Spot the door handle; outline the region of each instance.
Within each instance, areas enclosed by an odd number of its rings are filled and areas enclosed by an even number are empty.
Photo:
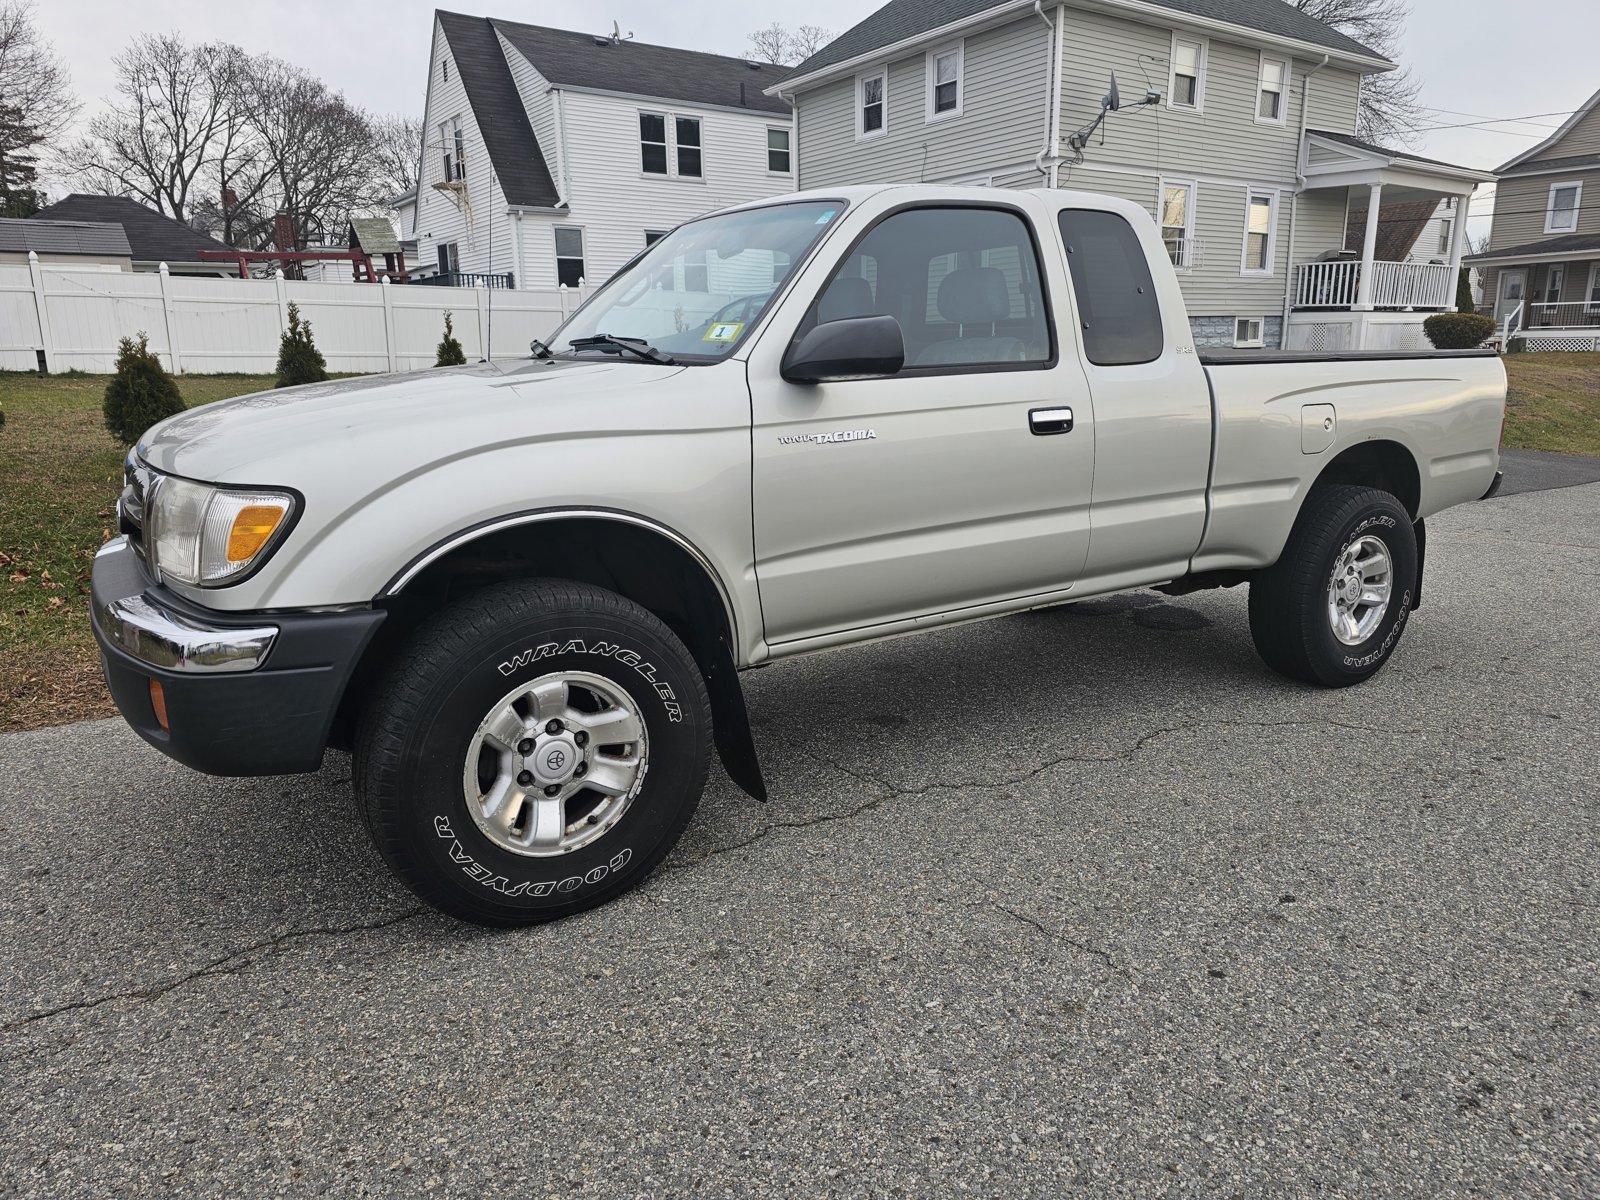
[[[1029,428],[1034,435],[1050,435],[1069,432],[1073,429],[1074,417],[1072,407],[1059,407],[1037,408],[1029,411]]]

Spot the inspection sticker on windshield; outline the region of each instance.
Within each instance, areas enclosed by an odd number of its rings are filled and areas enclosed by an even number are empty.
[[[721,322],[712,324],[702,339],[709,342],[727,343],[736,340],[744,327],[744,322]]]

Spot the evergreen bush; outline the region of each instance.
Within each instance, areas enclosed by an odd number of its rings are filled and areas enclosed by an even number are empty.
[[[1476,313],[1476,307],[1474,301],[1471,280],[1471,267],[1462,267],[1459,272],[1456,302],[1456,308],[1459,313]]]
[[[292,302],[288,306],[289,329],[282,335],[276,369],[276,388],[282,388],[323,381],[328,378],[325,359],[315,345],[309,321],[302,320],[296,305]]]
[[[453,332],[453,314],[447,310],[444,314],[444,335],[437,349],[435,367],[457,366],[466,364],[466,358],[461,344]]]
[[[162,365],[158,356],[149,350],[146,333],[140,332],[136,338],[120,339],[114,374],[105,391],[103,408],[105,424],[111,435],[124,445],[133,445],[156,423],[185,409],[178,386]]]
[[[1441,313],[1428,317],[1424,322],[1425,334],[1437,349],[1470,349],[1481,345],[1494,331],[1495,323],[1492,318],[1474,313]]]

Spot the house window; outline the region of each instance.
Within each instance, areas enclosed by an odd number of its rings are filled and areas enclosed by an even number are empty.
[[[453,142],[457,175],[458,180],[465,178],[465,155],[464,132],[458,120],[453,127]]]
[[[1449,215],[1442,215],[1440,220],[1437,256],[1448,258],[1451,252],[1453,240],[1454,217]]]
[[[664,115],[655,113],[640,113],[639,118],[642,170],[647,173],[664,175],[668,173],[666,119]]]
[[[698,178],[702,176],[701,125],[699,118],[680,117],[675,118],[675,130],[677,149],[677,172],[679,176]]]
[[[1163,181],[1161,213],[1162,238],[1174,267],[1185,270],[1195,264],[1193,228],[1196,194],[1195,184]]]
[[[879,136],[886,131],[886,72],[880,71],[870,75],[859,77],[857,81],[857,138]]]
[[[556,226],[554,230],[556,263],[558,282],[561,286],[576,287],[585,279],[583,229],[576,226]]]
[[[943,117],[961,115],[963,103],[963,43],[930,52],[926,58],[927,87],[926,108],[926,119],[931,120]]]
[[[1236,320],[1234,346],[1240,348],[1260,348],[1264,346],[1263,331],[1263,320],[1259,318],[1240,318]]]
[[[767,132],[767,168],[770,173],[787,174],[791,173],[791,131],[786,128],[768,127]]]
[[[1560,304],[1564,281],[1564,267],[1560,265],[1552,265],[1547,268],[1543,301],[1548,304]]]
[[[439,275],[449,275],[459,271],[459,262],[457,244],[453,243],[439,243],[437,249],[438,271]]]
[[[443,149],[443,179],[446,183],[465,179],[464,145],[464,134],[458,117],[452,121],[441,125],[441,142]]]
[[[1283,60],[1263,57],[1260,62],[1258,88],[1257,120],[1261,122],[1281,124],[1285,122],[1285,107],[1284,96],[1288,71],[1287,63]]]
[[[1582,189],[1582,182],[1570,182],[1551,185],[1548,195],[1545,233],[1574,232],[1577,228]]]
[[[1273,267],[1273,246],[1275,235],[1277,197],[1275,192],[1263,192],[1249,191],[1247,197],[1245,232],[1241,274],[1271,274]]]
[[[1203,108],[1207,44],[1203,39],[1189,39],[1173,34],[1171,55],[1171,78],[1169,82],[1169,107],[1198,110]]]
[[[648,247],[653,245],[667,236],[667,233],[663,231],[645,231],[644,238],[645,246]]]
[[[1586,311],[1590,314],[1600,312],[1600,261],[1591,265],[1588,286]]]

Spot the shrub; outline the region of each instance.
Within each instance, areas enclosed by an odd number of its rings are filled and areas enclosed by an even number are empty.
[[[124,445],[133,445],[156,423],[185,409],[177,384],[163,367],[157,355],[149,350],[146,333],[140,332],[136,339],[124,337],[120,340],[114,375],[106,387],[103,406],[105,424],[111,435]]]
[[[1463,267],[1459,270],[1456,303],[1456,308],[1459,313],[1476,313],[1471,280],[1471,268]]]
[[[466,358],[461,344],[453,332],[453,315],[448,309],[444,314],[444,335],[438,346],[435,367],[443,367],[465,365]]]
[[[1424,323],[1425,333],[1435,347],[1441,349],[1469,349],[1480,345],[1494,332],[1495,324],[1493,318],[1473,313],[1440,313],[1427,318]]]
[[[277,377],[275,387],[281,388],[322,381],[328,378],[325,359],[314,344],[310,322],[301,319],[296,305],[292,302],[288,306],[289,329],[282,335],[276,370]]]

